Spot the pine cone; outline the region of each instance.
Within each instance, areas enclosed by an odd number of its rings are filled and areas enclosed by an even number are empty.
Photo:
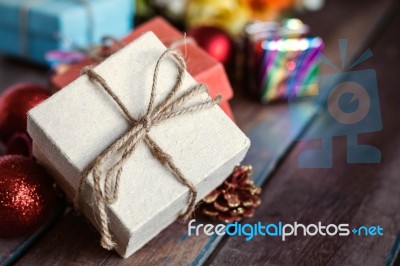
[[[249,164],[244,166],[237,166],[229,177],[222,184],[203,199],[202,212],[206,215],[227,223],[239,221],[246,217],[252,217],[256,207],[260,205],[261,201],[259,197],[262,189],[255,185],[252,179],[252,168]]]

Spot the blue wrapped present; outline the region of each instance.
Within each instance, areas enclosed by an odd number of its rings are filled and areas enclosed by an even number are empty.
[[[95,44],[100,43],[102,36],[109,35],[119,38],[129,33],[132,28],[134,11],[134,0],[88,0],[0,0],[0,53],[19,57],[23,57],[38,63],[45,63],[45,53],[51,50],[69,50],[72,46],[76,47],[85,48]]]

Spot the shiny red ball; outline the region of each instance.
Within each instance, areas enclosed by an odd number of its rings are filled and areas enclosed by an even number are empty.
[[[45,223],[54,211],[56,200],[55,193],[53,189],[51,180],[42,167],[37,164],[31,159],[18,155],[8,155],[0,157],[0,238],[11,238],[23,236],[32,233]]]
[[[34,107],[49,97],[50,93],[48,90],[39,85],[28,83],[19,83],[5,90],[5,91],[0,97],[0,138],[6,143],[12,135],[18,132],[25,132],[27,125],[27,112]]]
[[[6,154],[11,155],[22,155],[26,157],[32,158],[33,157],[32,152],[32,141],[30,137],[27,133],[23,132],[24,133],[17,133],[12,136],[9,140],[7,144]]]
[[[233,43],[230,37],[222,30],[214,27],[208,26],[198,27],[193,29],[189,31],[188,36],[192,37],[200,47],[201,47],[206,51],[213,57],[220,62],[226,65],[231,61],[233,52]]]

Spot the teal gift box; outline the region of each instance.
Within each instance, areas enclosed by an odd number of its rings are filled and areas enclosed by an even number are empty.
[[[129,33],[133,26],[134,6],[134,0],[0,0],[0,53],[18,57],[22,57],[38,63],[45,63],[45,53],[51,50],[68,50],[72,47],[86,48],[92,45],[100,43],[102,36],[110,35],[119,38]]]

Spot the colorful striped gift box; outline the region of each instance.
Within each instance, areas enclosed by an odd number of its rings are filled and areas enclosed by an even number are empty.
[[[324,46],[322,40],[318,37],[306,37],[309,28],[298,20],[287,20],[282,25],[275,22],[259,23],[250,25],[247,29],[247,51],[246,55],[247,87],[249,91],[264,103],[295,98],[299,96],[308,96],[317,94],[318,88],[318,75],[320,67],[320,54]]]

